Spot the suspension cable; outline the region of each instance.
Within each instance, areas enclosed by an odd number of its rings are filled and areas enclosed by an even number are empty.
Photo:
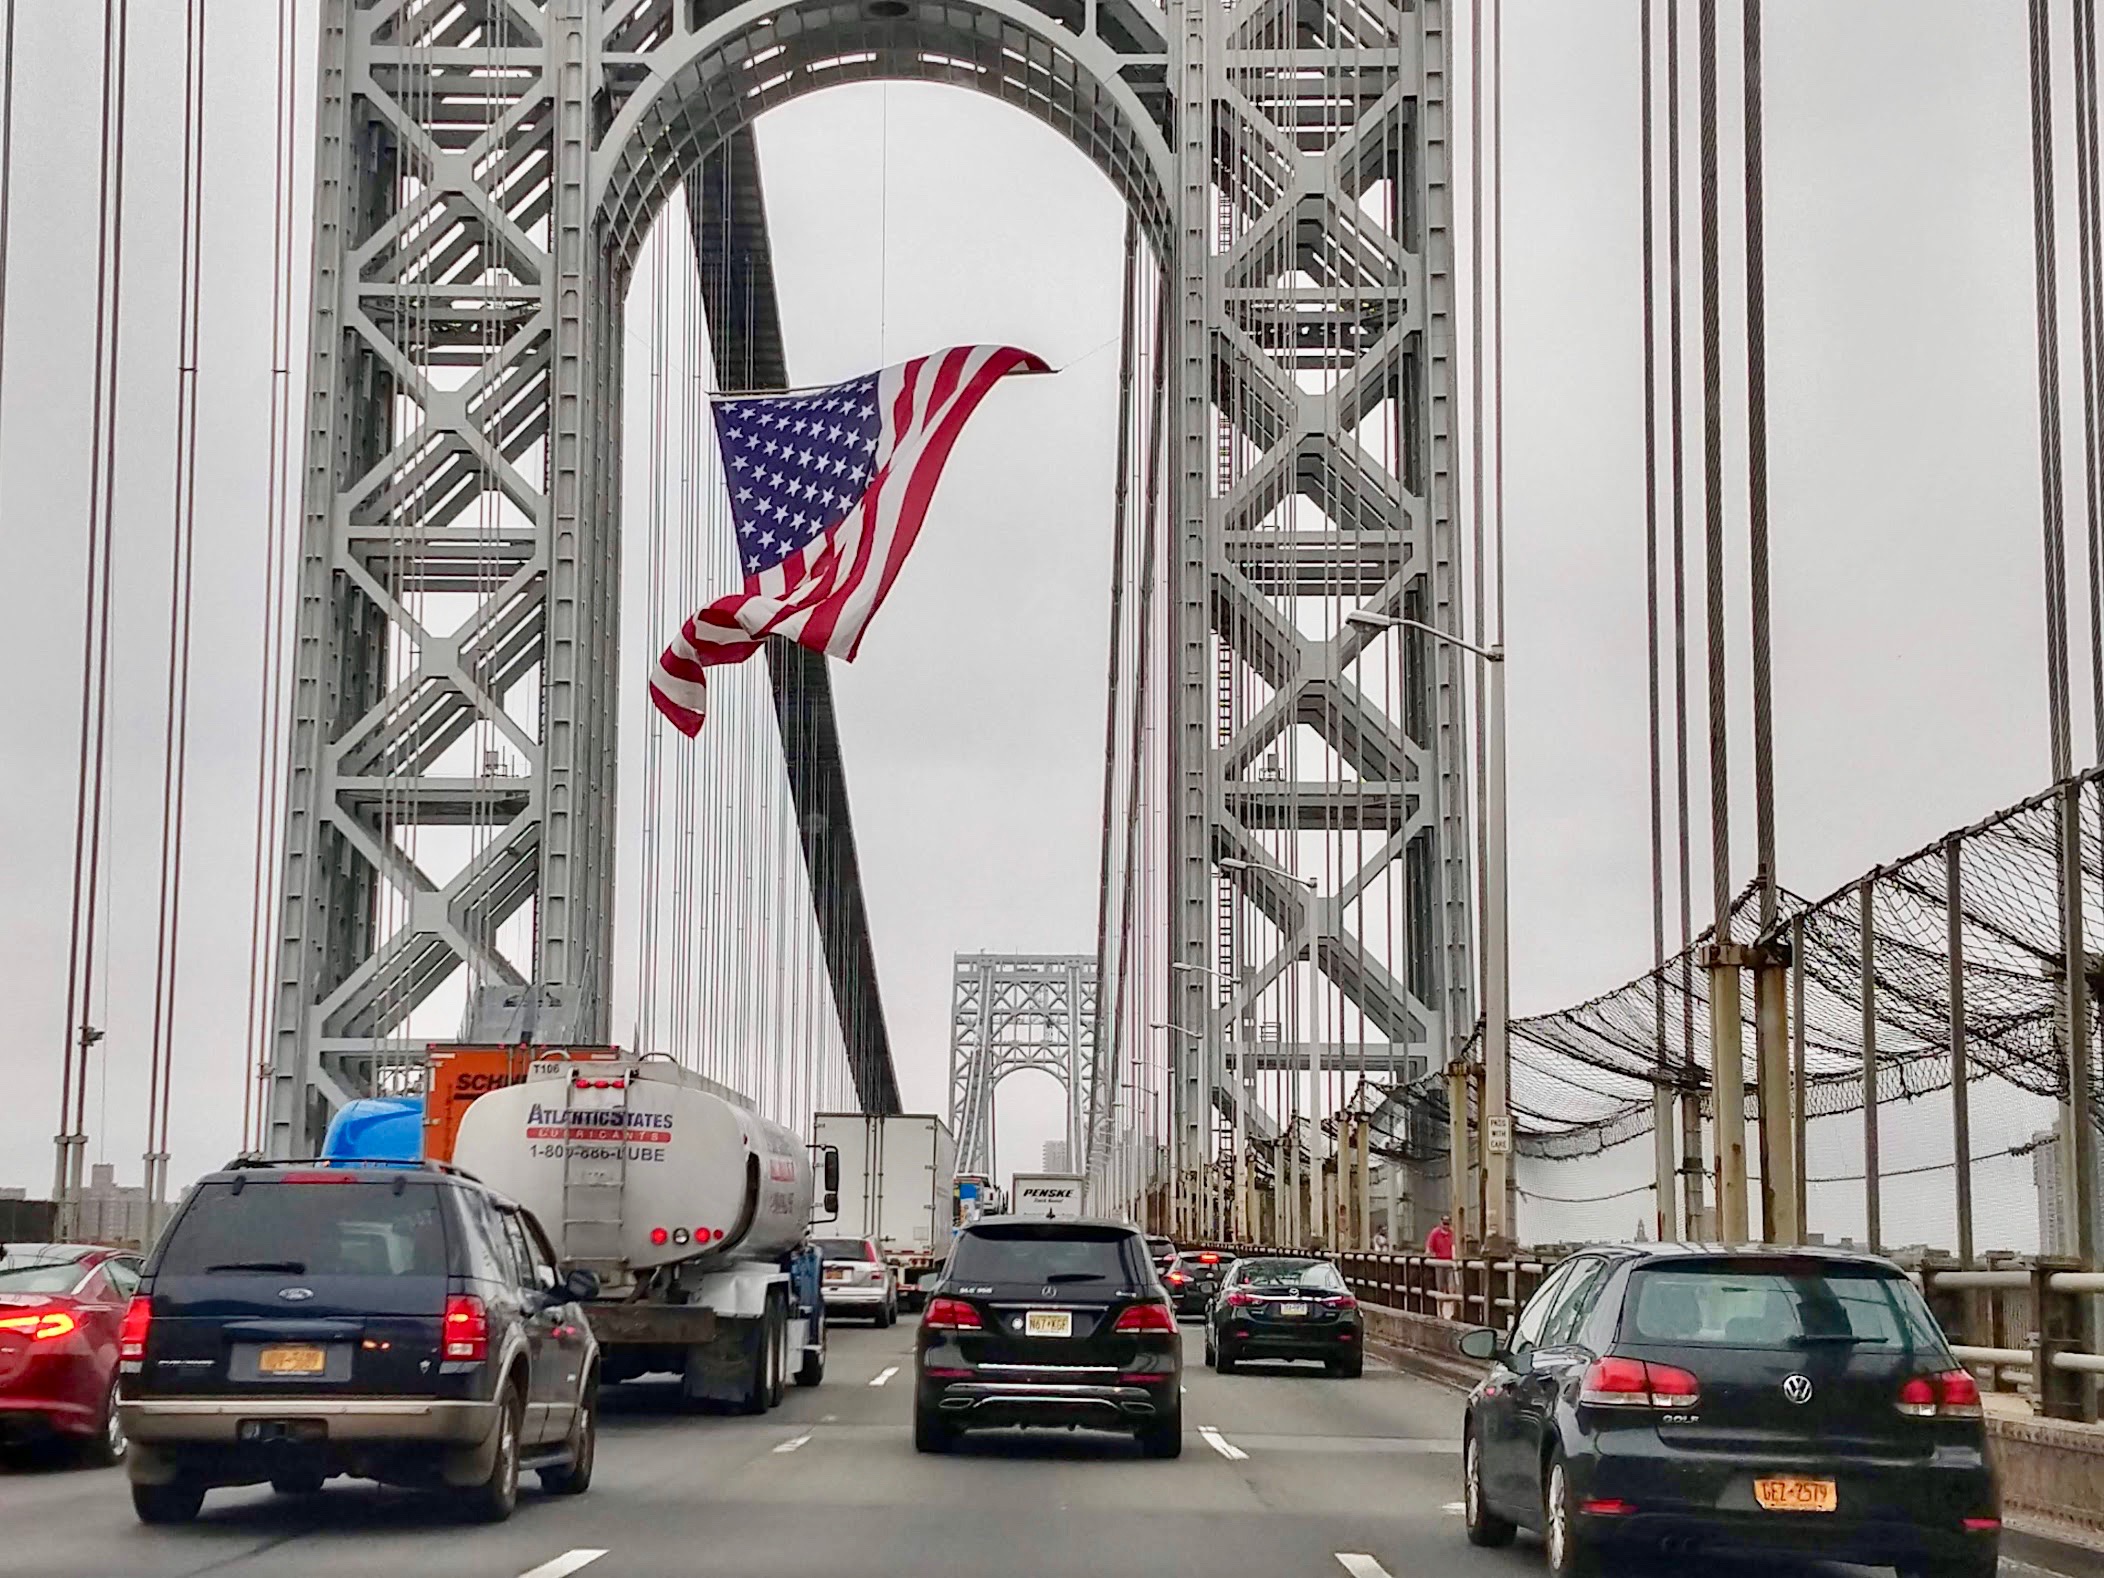
[[[2049,8],[2046,0],[2029,0],[2029,70],[2031,111],[2035,286],[2043,531],[2045,626],[2050,751],[2054,781],[2064,780],[2072,770],[2068,694],[2065,535],[2059,387]]]
[[[1706,533],[1705,587],[1707,618],[1709,759],[1711,784],[1712,887],[1718,940],[1728,940],[1731,915],[1727,688],[1723,556],[1724,549],[1717,94],[1716,0],[1699,0],[1699,49],[1702,288],[1704,359],[1704,498]]]

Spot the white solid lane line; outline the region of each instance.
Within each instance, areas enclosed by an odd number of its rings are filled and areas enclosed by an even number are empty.
[[[807,1432],[778,1444],[772,1451],[779,1454],[794,1452],[811,1439],[812,1432]]]
[[[1198,1427],[1200,1434],[1212,1448],[1224,1458],[1231,1460],[1242,1460],[1248,1458],[1249,1454],[1223,1437],[1215,1427],[1202,1425]]]
[[[569,1551],[522,1574],[520,1578],[565,1578],[607,1554],[606,1550],[581,1548]]]
[[[1391,1578],[1386,1569],[1372,1556],[1361,1553],[1335,1553],[1336,1559],[1352,1578]]]
[[[890,1378],[898,1372],[899,1366],[894,1365],[886,1368],[879,1372],[868,1384],[873,1387],[883,1386]]]

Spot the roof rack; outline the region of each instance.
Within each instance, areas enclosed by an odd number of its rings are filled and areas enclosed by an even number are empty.
[[[467,1169],[448,1162],[424,1158],[340,1157],[294,1158],[268,1158],[250,1153],[240,1153],[225,1165],[221,1171],[302,1168],[360,1168],[424,1170],[461,1178],[479,1184],[483,1183],[479,1176]]]

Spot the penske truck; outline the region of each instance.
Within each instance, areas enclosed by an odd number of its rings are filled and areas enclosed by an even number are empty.
[[[812,1135],[820,1145],[836,1148],[840,1161],[839,1216],[834,1233],[873,1240],[882,1259],[895,1269],[901,1302],[909,1310],[924,1302],[923,1283],[932,1280],[946,1260],[952,1236],[950,1202],[956,1150],[948,1127],[933,1114],[873,1116],[859,1112],[816,1113]]]
[[[566,1263],[596,1271],[603,1292],[585,1308],[602,1354],[602,1381],[613,1384],[656,1374],[675,1376],[688,1402],[715,1402],[757,1414],[780,1403],[788,1382],[815,1386],[824,1374],[825,1342],[818,1255],[809,1237],[815,1203],[829,1220],[837,1204],[838,1156],[759,1116],[732,1093],[665,1057],[594,1048],[553,1050],[529,1062],[520,1081],[484,1090],[458,1116],[453,1162],[534,1211]]]
[[[1082,1175],[1062,1173],[1019,1173],[1012,1176],[1011,1209],[1018,1216],[1071,1219],[1081,1217],[1085,1179]]]

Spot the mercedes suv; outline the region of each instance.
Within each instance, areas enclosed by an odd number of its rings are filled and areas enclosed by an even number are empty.
[[[209,1487],[267,1482],[283,1494],[312,1494],[338,1474],[449,1491],[474,1518],[498,1522],[513,1511],[521,1469],[537,1471],[544,1490],[576,1494],[590,1485],[596,1437],[598,1350],[579,1304],[598,1291],[588,1270],[561,1277],[544,1231],[529,1213],[461,1171],[436,1164],[267,1163],[245,1157],[205,1177],[190,1191],[150,1256],[119,1330],[120,1414],[132,1447],[127,1465],[137,1516],[149,1524],[194,1518]]]
[[[1074,1426],[1132,1432],[1147,1456],[1169,1458],[1181,1452],[1181,1337],[1140,1232],[1115,1221],[998,1217],[980,1218],[961,1233],[926,1308],[916,1340],[915,1445],[922,1452],[945,1452],[965,1428],[996,1426]]]

